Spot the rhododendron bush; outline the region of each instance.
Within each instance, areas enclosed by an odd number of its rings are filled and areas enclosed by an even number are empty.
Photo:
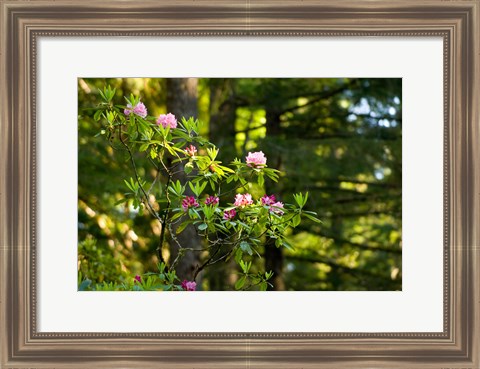
[[[161,232],[158,236],[158,246],[155,252],[158,259],[158,270],[132,277],[130,282],[124,282],[120,289],[133,290],[167,290],[190,291],[198,290],[201,273],[216,263],[235,262],[239,275],[232,287],[237,290],[266,290],[271,283],[272,271],[252,267],[252,261],[256,258],[262,258],[260,249],[265,247],[267,240],[274,240],[270,247],[292,249],[286,238],[286,231],[299,225],[304,217],[319,223],[315,212],[305,210],[309,193],[293,194],[294,203],[288,203],[274,193],[252,194],[251,187],[253,183],[263,189],[265,181],[279,181],[281,173],[276,169],[268,166],[268,159],[261,150],[249,152],[245,158],[233,158],[228,164],[218,160],[219,148],[199,134],[201,123],[194,117],[178,117],[175,112],[166,112],[158,116],[149,116],[148,110],[139,97],[131,95],[122,102],[114,101],[115,90],[107,86],[100,93],[101,100],[94,114],[99,130],[98,139],[106,139],[115,150],[116,160],[127,158],[131,172],[124,175],[125,195],[117,204],[125,203],[138,211],[147,212],[160,226]],[[189,279],[180,280],[176,274],[176,265],[189,253],[200,253],[200,257]],[[182,246],[177,236],[188,227],[193,228],[203,241],[194,248]],[[156,173],[154,179],[150,180],[137,169],[136,161],[139,155],[148,158],[152,170]],[[167,257],[166,245],[175,243],[180,251],[174,259]],[[110,287],[114,289],[115,281],[109,281]]]

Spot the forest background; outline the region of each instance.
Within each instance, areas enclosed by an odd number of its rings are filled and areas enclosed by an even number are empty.
[[[158,224],[146,212],[136,211],[126,204],[116,205],[125,192],[124,180],[129,172],[129,163],[121,158],[104,139],[96,137],[102,127],[93,117],[99,101],[99,91],[108,85],[116,88],[116,100],[123,104],[131,93],[140,97],[149,110],[149,116],[171,112],[179,118],[192,116],[204,122],[201,133],[220,148],[220,159],[227,164],[236,157],[244,159],[249,151],[263,151],[267,157],[269,166],[281,170],[284,174],[277,183],[266,180],[262,190],[274,194],[282,201],[293,203],[293,193],[309,191],[308,210],[316,211],[323,224],[305,221],[287,236],[294,250],[266,246],[261,252],[262,258],[254,261],[273,273],[273,289],[303,291],[402,290],[401,216],[402,212],[402,84],[399,78],[172,78],[79,78],[78,83],[78,269],[82,279],[87,278],[93,283],[122,282],[156,269],[157,259],[155,251],[160,231]],[[227,261],[202,272],[198,290],[228,290],[238,276],[238,271]],[[183,247],[196,247],[202,242],[194,232],[185,231],[179,236]],[[189,279],[193,260],[186,257],[176,270],[179,277]],[[148,164],[139,160],[139,171],[148,172]],[[175,252],[172,245],[167,257],[171,257]]]

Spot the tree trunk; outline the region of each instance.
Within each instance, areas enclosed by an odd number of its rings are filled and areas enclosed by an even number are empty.
[[[235,79],[213,78],[209,80],[210,96],[210,100],[209,113],[210,117],[209,124],[209,139],[213,143],[220,149],[218,159],[225,163],[229,163],[236,156],[235,137],[236,106],[235,99]],[[220,263],[214,268],[208,271],[209,275],[208,278],[211,290],[220,291],[232,284],[230,272],[235,269],[235,263],[233,257],[229,261]]]
[[[214,143],[217,147],[221,148],[220,155],[221,160],[230,160],[236,155],[235,148],[235,132],[236,110],[234,85],[235,81],[231,79],[215,78],[210,80],[210,141]]]
[[[198,112],[197,103],[197,92],[198,78],[169,78],[167,81],[167,110],[176,116],[177,120],[182,118],[197,117]],[[176,266],[177,275],[181,280],[185,279],[192,280],[195,268],[199,261],[198,259],[199,253],[187,252],[179,261]],[[202,240],[197,234],[194,228],[189,225],[183,232],[176,236],[181,247],[186,248],[201,248],[202,244]],[[171,255],[170,259],[171,263],[177,257],[179,250],[177,243],[172,241],[170,248]],[[180,180],[183,184],[186,180],[186,177],[182,170],[184,166],[180,166],[175,169],[181,173],[174,175],[173,181]],[[197,285],[200,285],[199,280],[202,276],[197,276]],[[172,229],[176,233],[176,226]]]
[[[273,285],[273,287],[268,287],[269,290],[275,290],[280,291],[285,290],[285,285],[283,277],[283,267],[284,261],[282,248],[276,247],[274,239],[268,239],[265,246],[265,251],[264,255],[265,259],[265,267],[266,271],[273,271],[273,275],[270,281]],[[280,115],[274,108],[266,106],[266,131],[267,137],[274,137],[279,135],[280,131]],[[281,164],[281,157],[279,153],[272,149],[267,151],[267,164],[271,167],[279,169]],[[268,195],[271,195],[270,191],[271,191],[266,181],[265,189]]]

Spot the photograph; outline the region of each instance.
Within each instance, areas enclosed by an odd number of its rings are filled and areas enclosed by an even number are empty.
[[[402,291],[402,78],[98,78],[80,77],[78,81],[78,291]]]

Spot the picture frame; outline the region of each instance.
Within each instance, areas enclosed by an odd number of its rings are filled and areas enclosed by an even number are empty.
[[[479,108],[480,64],[480,2],[476,0],[454,1],[429,0],[411,1],[362,0],[337,2],[329,0],[295,1],[241,1],[183,0],[172,3],[167,1],[72,1],[68,0],[18,1],[0,0],[2,20],[0,86],[1,121],[0,204],[0,368],[82,368],[88,366],[99,368],[377,368],[478,368],[480,347],[480,251],[480,168]],[[38,38],[49,37],[143,36],[166,37],[180,36],[299,37],[323,37],[376,36],[414,37],[431,36],[442,37],[444,46],[444,243],[444,330],[439,333],[299,333],[199,333],[58,333],[38,331],[36,305],[37,213],[36,118],[37,112],[36,81],[36,49]]]

